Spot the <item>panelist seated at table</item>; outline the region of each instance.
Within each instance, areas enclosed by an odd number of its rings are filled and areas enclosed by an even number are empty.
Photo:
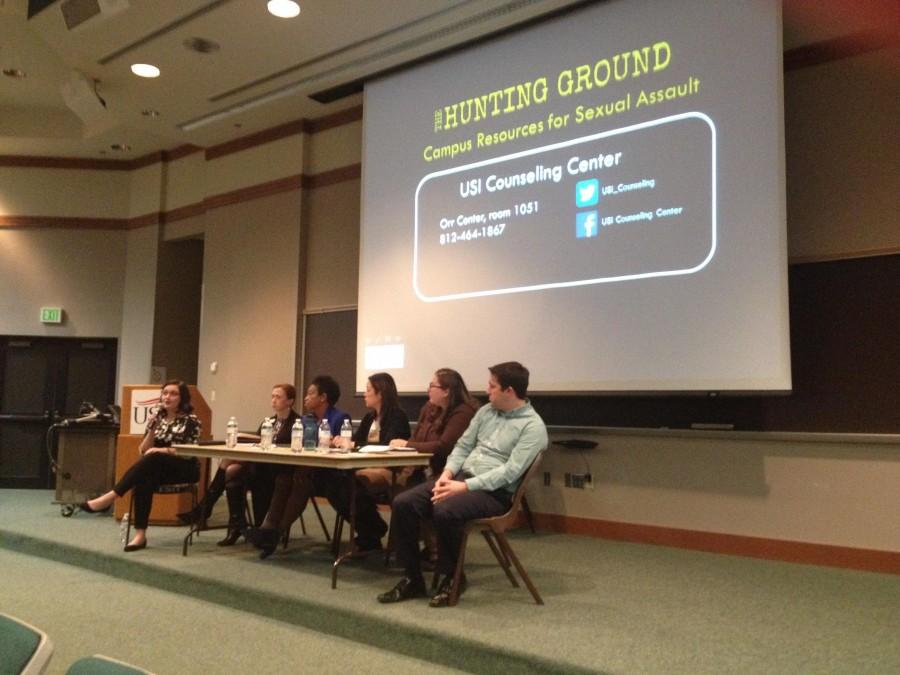
[[[148,418],[144,437],[139,445],[140,459],[128,469],[112,490],[100,496],[82,503],[79,508],[88,513],[105,511],[111,507],[116,497],[124,497],[129,490],[134,490],[134,536],[124,547],[125,553],[145,548],[147,543],[146,533],[152,504],[153,494],[160,485],[167,484],[197,482],[201,473],[197,459],[176,456],[172,446],[176,444],[197,444],[201,430],[201,422],[193,413],[190,392],[186,384],[179,380],[170,380],[163,385],[160,394],[160,409]]]
[[[480,404],[469,392],[461,375],[453,369],[441,368],[435,372],[428,387],[428,400],[421,410],[415,430],[410,438],[393,438],[388,445],[393,448],[410,448],[422,453],[431,454],[427,471],[417,467],[409,467],[397,473],[395,485],[401,487],[413,485],[440,474],[457,440],[466,429]],[[357,471],[357,476],[372,494],[383,493],[393,485],[392,470],[384,468],[370,468]]]
[[[466,521],[501,515],[509,509],[520,480],[548,441],[546,426],[526,397],[530,371],[518,362],[505,362],[491,367],[487,389],[489,403],[478,410],[469,426],[457,442],[440,476],[401,493],[393,502],[392,513],[393,541],[399,561],[405,568],[405,576],[389,591],[378,596],[380,602],[391,603],[427,595],[418,548],[421,520],[431,520],[438,538],[438,572],[444,576],[430,605],[438,608],[448,605],[452,582]],[[460,594],[465,589],[465,576],[460,579]]]
[[[225,538],[218,543],[223,546],[233,545],[249,526],[245,521],[246,493],[249,488],[251,493],[254,518],[259,522],[269,510],[275,487],[276,477],[287,469],[279,465],[263,462],[230,462],[227,467],[225,488],[229,511],[229,530]],[[296,388],[288,383],[274,386],[272,393],[272,407],[274,414],[261,422],[257,432],[261,433],[263,425],[268,421],[273,424],[273,443],[277,445],[290,445],[292,429],[299,416],[293,407],[296,399]]]
[[[334,438],[334,446],[346,449],[368,445],[388,445],[392,439],[408,439],[411,435],[408,417],[400,406],[396,385],[392,375],[381,372],[369,376],[366,386],[364,402],[369,411],[363,418],[352,439]],[[381,539],[387,532],[387,525],[379,515],[373,497],[364,488],[356,491],[356,513],[357,549],[370,550],[381,548]],[[317,489],[322,490],[332,506],[346,520],[350,521],[350,493],[347,481],[333,472],[316,472]]]
[[[206,519],[211,515],[215,504],[223,493],[227,493],[229,514],[228,531],[225,537],[217,543],[221,546],[231,546],[237,541],[247,526],[245,515],[246,492],[249,488],[252,492],[254,513],[260,518],[268,509],[279,467],[275,465],[234,460],[222,460],[207,490],[205,497],[194,513],[189,512],[179,513],[178,517],[185,523],[198,521],[202,512]],[[297,391],[292,384],[282,383],[273,386],[270,399],[273,415],[262,419],[256,434],[261,432],[263,424],[268,420],[273,424],[273,444],[289,444],[292,426],[299,416],[293,408]]]
[[[461,375],[453,369],[441,368],[434,373],[428,388],[428,402],[422,407],[414,433],[409,439],[392,439],[389,444],[393,448],[410,448],[422,453],[430,453],[429,467],[405,467],[394,474],[390,468],[370,468],[357,471],[357,478],[372,496],[386,494],[392,497],[398,492],[440,475],[444,468],[446,461],[456,442],[468,426],[480,404],[469,392]],[[422,533],[425,544],[422,553],[423,560],[427,560],[432,564],[437,560],[437,544],[431,529],[424,527]]]
[[[314,470],[310,467],[283,467],[276,476],[273,496],[264,520],[258,529],[247,531],[247,539],[263,551],[259,556],[264,559],[271,555],[282,535],[302,513],[314,490],[312,478]],[[332,437],[338,437],[342,426],[345,420],[350,420],[350,415],[335,407],[341,395],[339,384],[329,375],[321,375],[314,378],[307,389],[303,402],[305,424],[312,422],[316,428],[316,437],[318,443],[318,427],[322,420],[327,420]]]

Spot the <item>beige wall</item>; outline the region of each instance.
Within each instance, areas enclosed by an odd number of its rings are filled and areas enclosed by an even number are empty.
[[[204,247],[203,299],[200,334],[198,386],[213,410],[213,436],[222,436],[228,416],[235,415],[242,429],[255,428],[262,416],[269,411],[269,397],[272,384],[294,380],[297,330],[300,241],[300,192],[294,191],[208,211]],[[217,363],[217,372],[211,372],[210,364]]]
[[[113,171],[10,167],[0,167],[0,215],[67,217],[87,217],[117,219],[129,217],[130,171]]]
[[[307,236],[305,309],[310,310],[356,305],[358,292],[358,271],[360,228],[360,180],[352,180],[307,191],[304,211],[308,232]]]
[[[122,321],[123,287],[125,277],[126,233],[119,231],[38,229],[30,230],[0,230],[0,334],[39,335],[66,337],[118,337]],[[41,306],[60,306],[65,310],[64,321],[61,325],[40,324],[39,319]]]
[[[545,487],[539,479],[529,488],[528,499],[533,511],[662,527],[868,549],[900,551],[900,502],[897,498],[897,487],[900,483],[900,436],[887,443],[830,434],[801,434],[678,432],[580,429],[554,432],[553,439],[584,439],[598,441],[597,449],[583,454],[552,445],[541,470],[551,472],[551,486]],[[564,488],[564,473],[592,473],[594,490]]]
[[[126,261],[123,294],[116,400],[120,402],[122,386],[126,384],[144,384],[150,382],[151,359],[155,312],[155,295],[159,226],[153,225],[125,233],[126,243]]]
[[[785,73],[785,104],[788,230],[790,257],[797,258],[846,257],[874,250],[900,250],[900,231],[897,214],[897,196],[900,191],[900,142],[900,70],[900,48],[895,47]]]

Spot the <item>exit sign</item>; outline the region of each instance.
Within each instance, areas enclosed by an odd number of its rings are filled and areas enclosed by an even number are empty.
[[[62,322],[62,314],[63,312],[62,308],[56,307],[41,307],[40,320],[43,323],[51,323],[58,324]]]

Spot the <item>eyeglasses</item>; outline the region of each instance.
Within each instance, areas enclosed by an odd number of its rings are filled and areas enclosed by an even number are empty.
[[[428,387],[429,391],[431,389],[439,389],[444,390],[448,388],[439,384],[429,383]]]

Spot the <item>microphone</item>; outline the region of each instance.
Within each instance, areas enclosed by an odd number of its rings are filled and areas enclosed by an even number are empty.
[[[99,411],[95,411],[88,414],[70,421],[73,423],[79,423],[93,420],[97,419],[100,415]]]
[[[148,411],[152,418],[147,423],[145,429],[145,433],[149,433],[153,431],[156,427],[159,421],[159,415],[161,410],[160,406],[152,406]]]
[[[100,411],[95,408],[91,412],[82,415],[76,418],[68,418],[61,421],[57,426],[66,427],[70,425],[95,420],[101,415]]]

